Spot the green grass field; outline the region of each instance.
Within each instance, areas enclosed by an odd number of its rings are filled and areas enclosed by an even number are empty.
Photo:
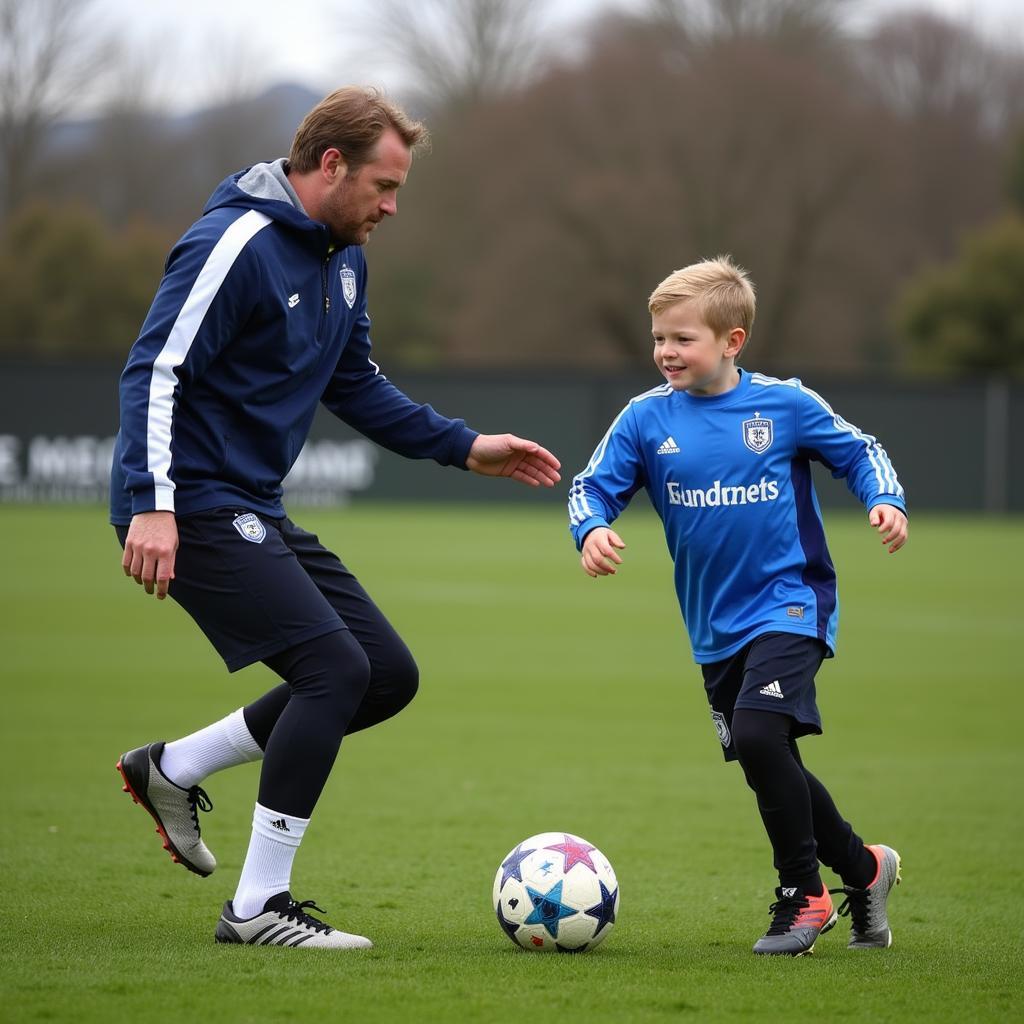
[[[328,920],[375,939],[367,953],[221,947],[211,941],[221,902],[232,895],[248,834],[258,770],[252,764],[206,780],[216,810],[201,821],[221,867],[204,880],[170,863],[144,813],[121,792],[113,764],[123,749],[193,730],[260,694],[273,680],[261,665],[230,676],[183,612],[169,601],[159,605],[121,575],[117,545],[101,509],[0,508],[0,623],[3,657],[0,985],[0,1020],[251,1022],[323,1019],[367,1022],[576,1020],[581,1021],[1004,1021],[1020,1013],[1024,903],[1023,678],[1016,641],[1022,629],[1022,521],[915,516],[908,548],[888,557],[860,515],[827,519],[844,602],[839,654],[818,676],[826,736],[803,741],[803,755],[868,841],[893,844],[904,857],[903,883],[890,903],[895,945],[886,952],[848,953],[845,919],[802,960],[754,958],[749,947],[767,924],[774,877],[759,817],[737,767],[724,765],[679,619],[657,520],[637,510],[620,521],[629,560],[617,579],[592,580],[581,574],[554,498],[550,508],[366,507],[295,515],[343,556],[403,633],[421,664],[421,695],[399,719],[347,741],[297,860],[293,891],[328,908]],[[607,943],[584,957],[545,956],[518,951],[500,932],[490,907],[491,882],[500,859],[518,840],[544,830],[572,830],[601,847],[616,868],[622,891],[620,918]]]

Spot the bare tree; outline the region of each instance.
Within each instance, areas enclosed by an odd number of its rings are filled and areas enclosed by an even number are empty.
[[[93,0],[0,0],[0,169],[3,212],[7,217],[26,196],[47,131],[80,95],[95,82],[111,52],[109,41],[93,24],[88,16]]]
[[[406,0],[378,0],[370,28],[375,49],[384,60],[397,65],[412,77],[411,88],[425,108],[455,111],[497,96],[526,82],[537,66],[541,49],[541,14],[535,0],[421,0],[413,5]]]
[[[681,32],[685,37],[704,40],[753,36],[797,43],[818,43],[835,37],[840,29],[851,0],[648,0],[646,17],[654,24]]]

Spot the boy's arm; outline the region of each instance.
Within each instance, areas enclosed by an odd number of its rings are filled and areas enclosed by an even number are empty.
[[[574,477],[569,498],[569,527],[577,549],[583,552],[582,567],[592,576],[614,574],[614,565],[622,562],[616,551],[626,547],[619,536],[609,528],[644,482],[645,474],[636,439],[636,429],[631,406],[627,406],[613,423],[598,446],[585,469]]]
[[[830,469],[834,477],[844,478],[849,489],[868,508],[870,525],[876,528],[891,554],[902,547],[908,537],[905,495],[889,456],[878,440],[836,414],[824,400],[813,392],[800,386],[798,416],[798,447],[801,452],[821,462]]]

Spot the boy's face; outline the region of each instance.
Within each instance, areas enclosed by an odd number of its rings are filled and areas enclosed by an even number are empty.
[[[659,370],[675,390],[683,390],[696,395],[715,395],[729,390],[738,383],[738,375],[734,363],[745,339],[745,331],[737,326],[719,338],[703,319],[696,301],[685,301],[673,304],[661,312],[652,315],[652,332],[654,340],[654,361]]]

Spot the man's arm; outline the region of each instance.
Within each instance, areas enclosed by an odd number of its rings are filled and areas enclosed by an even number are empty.
[[[259,273],[255,257],[247,245],[255,233],[270,223],[267,217],[250,210],[230,222],[208,217],[198,222],[175,246],[138,339],[134,342],[120,381],[121,466],[132,501],[132,513],[174,510],[174,496],[172,439],[179,398],[234,337],[258,301]]]
[[[415,402],[390,381],[371,357],[370,322],[366,307],[366,275],[364,266],[359,290],[361,304],[360,314],[321,401],[338,418],[378,444],[408,458],[430,458],[442,465],[451,465],[488,476],[507,477],[531,486],[553,486],[559,479],[559,462],[551,453],[535,442],[509,434],[485,435],[468,428],[462,419],[451,419],[438,413],[429,405]]]
[[[121,466],[133,513],[121,567],[151,594],[163,599],[173,576],[178,539],[174,515],[173,440],[179,397],[201,375],[247,319],[257,299],[258,267],[246,243],[270,220],[251,211],[226,226],[205,218],[196,224],[175,247],[140,334],[131,351],[120,382]]]

